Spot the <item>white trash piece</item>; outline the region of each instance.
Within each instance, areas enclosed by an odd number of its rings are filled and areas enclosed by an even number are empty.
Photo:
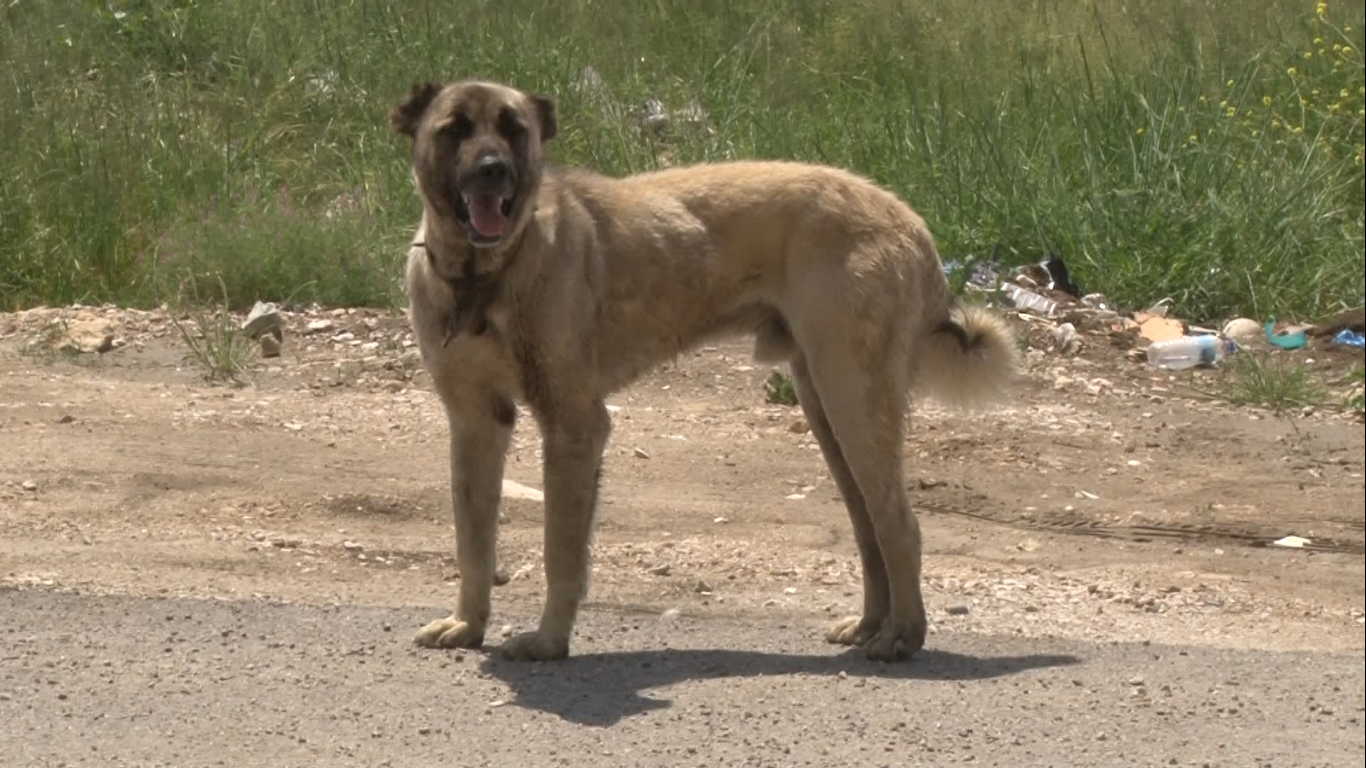
[[[1148,347],[1147,356],[1149,364],[1155,367],[1170,370],[1180,370],[1202,365],[1212,366],[1238,350],[1237,343],[1230,339],[1224,339],[1212,334],[1188,336],[1153,343]]]

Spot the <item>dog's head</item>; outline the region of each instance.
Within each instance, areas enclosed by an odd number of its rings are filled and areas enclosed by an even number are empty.
[[[408,98],[390,113],[391,127],[412,139],[412,167],[422,196],[443,221],[457,222],[469,243],[476,248],[494,248],[514,238],[534,211],[545,158],[545,144],[557,134],[554,102],[547,96],[526,93],[494,82],[466,80],[444,84],[417,83]]]

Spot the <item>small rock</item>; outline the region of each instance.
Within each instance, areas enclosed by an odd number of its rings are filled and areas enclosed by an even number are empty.
[[[706,581],[699,580],[695,586],[694,591],[699,594],[709,594],[713,592],[713,588]]]
[[[959,616],[970,614],[970,606],[966,603],[955,603],[945,607],[945,612],[949,615]]]
[[[792,493],[785,498],[788,500],[802,500],[806,498],[805,494],[797,493]]]
[[[638,447],[633,450],[635,457],[642,459],[649,459],[650,455],[648,452],[641,448]]]
[[[664,611],[660,616],[661,621],[670,621],[678,619],[681,615],[681,612],[676,608],[671,608]]]
[[[55,346],[58,350],[73,353],[86,353],[93,352],[101,354],[114,349],[113,323],[103,318],[82,314],[64,324],[57,337]]]
[[[1145,685],[1145,679],[1141,676],[1132,676],[1128,681],[1128,685],[1132,687],[1137,687]]]
[[[280,356],[282,344],[280,340],[274,335],[269,333],[260,337],[259,341],[261,354],[262,358],[275,358]]]
[[[671,566],[667,564],[663,564],[650,568],[648,572],[653,575],[660,576],[667,576],[670,572]]]
[[[789,425],[789,430],[791,433],[800,435],[808,433],[810,431],[810,427],[807,421],[803,419],[797,419]]]
[[[281,332],[281,320],[278,307],[274,303],[257,301],[253,306],[241,328],[253,340],[260,339],[267,334],[276,335]]]
[[[331,330],[334,326],[333,321],[326,319],[319,319],[308,322],[306,330],[309,334],[325,332]]]
[[[74,422],[75,418],[69,414],[66,414],[59,418],[57,424],[69,424]]]
[[[365,548],[360,543],[348,540],[342,543],[343,550],[352,551],[361,551]]]
[[[29,492],[36,492],[38,488],[37,484],[31,480],[26,480],[21,483],[21,487],[24,491]]]

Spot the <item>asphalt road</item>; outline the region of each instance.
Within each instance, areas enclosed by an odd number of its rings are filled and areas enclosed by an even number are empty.
[[[444,766],[822,766],[996,765],[1005,766],[1362,766],[1363,655],[1252,652],[1136,644],[1105,645],[940,633],[931,636],[931,647],[910,664],[878,665],[820,642],[818,624],[787,624],[768,616],[741,621],[587,611],[569,662],[537,665],[503,662],[491,653],[423,651],[410,645],[411,630],[441,611],[134,599],[27,590],[0,592],[0,766],[52,766]],[[531,613],[512,617],[527,627]]]

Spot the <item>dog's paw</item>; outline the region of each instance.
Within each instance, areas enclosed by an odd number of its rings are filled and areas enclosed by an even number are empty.
[[[911,658],[915,652],[924,647],[927,631],[926,623],[922,620],[903,625],[887,623],[862,646],[868,659],[875,661],[892,662]]]
[[[414,640],[417,645],[429,648],[459,648],[472,649],[480,647],[484,641],[485,628],[461,621],[452,616],[428,623],[416,633]]]
[[[538,630],[519,634],[508,639],[500,646],[501,653],[504,658],[515,661],[552,661],[565,659],[568,655],[569,642],[567,637],[553,637]]]
[[[852,616],[835,622],[828,630],[826,635],[827,643],[861,647],[881,629],[882,623],[881,619]]]

